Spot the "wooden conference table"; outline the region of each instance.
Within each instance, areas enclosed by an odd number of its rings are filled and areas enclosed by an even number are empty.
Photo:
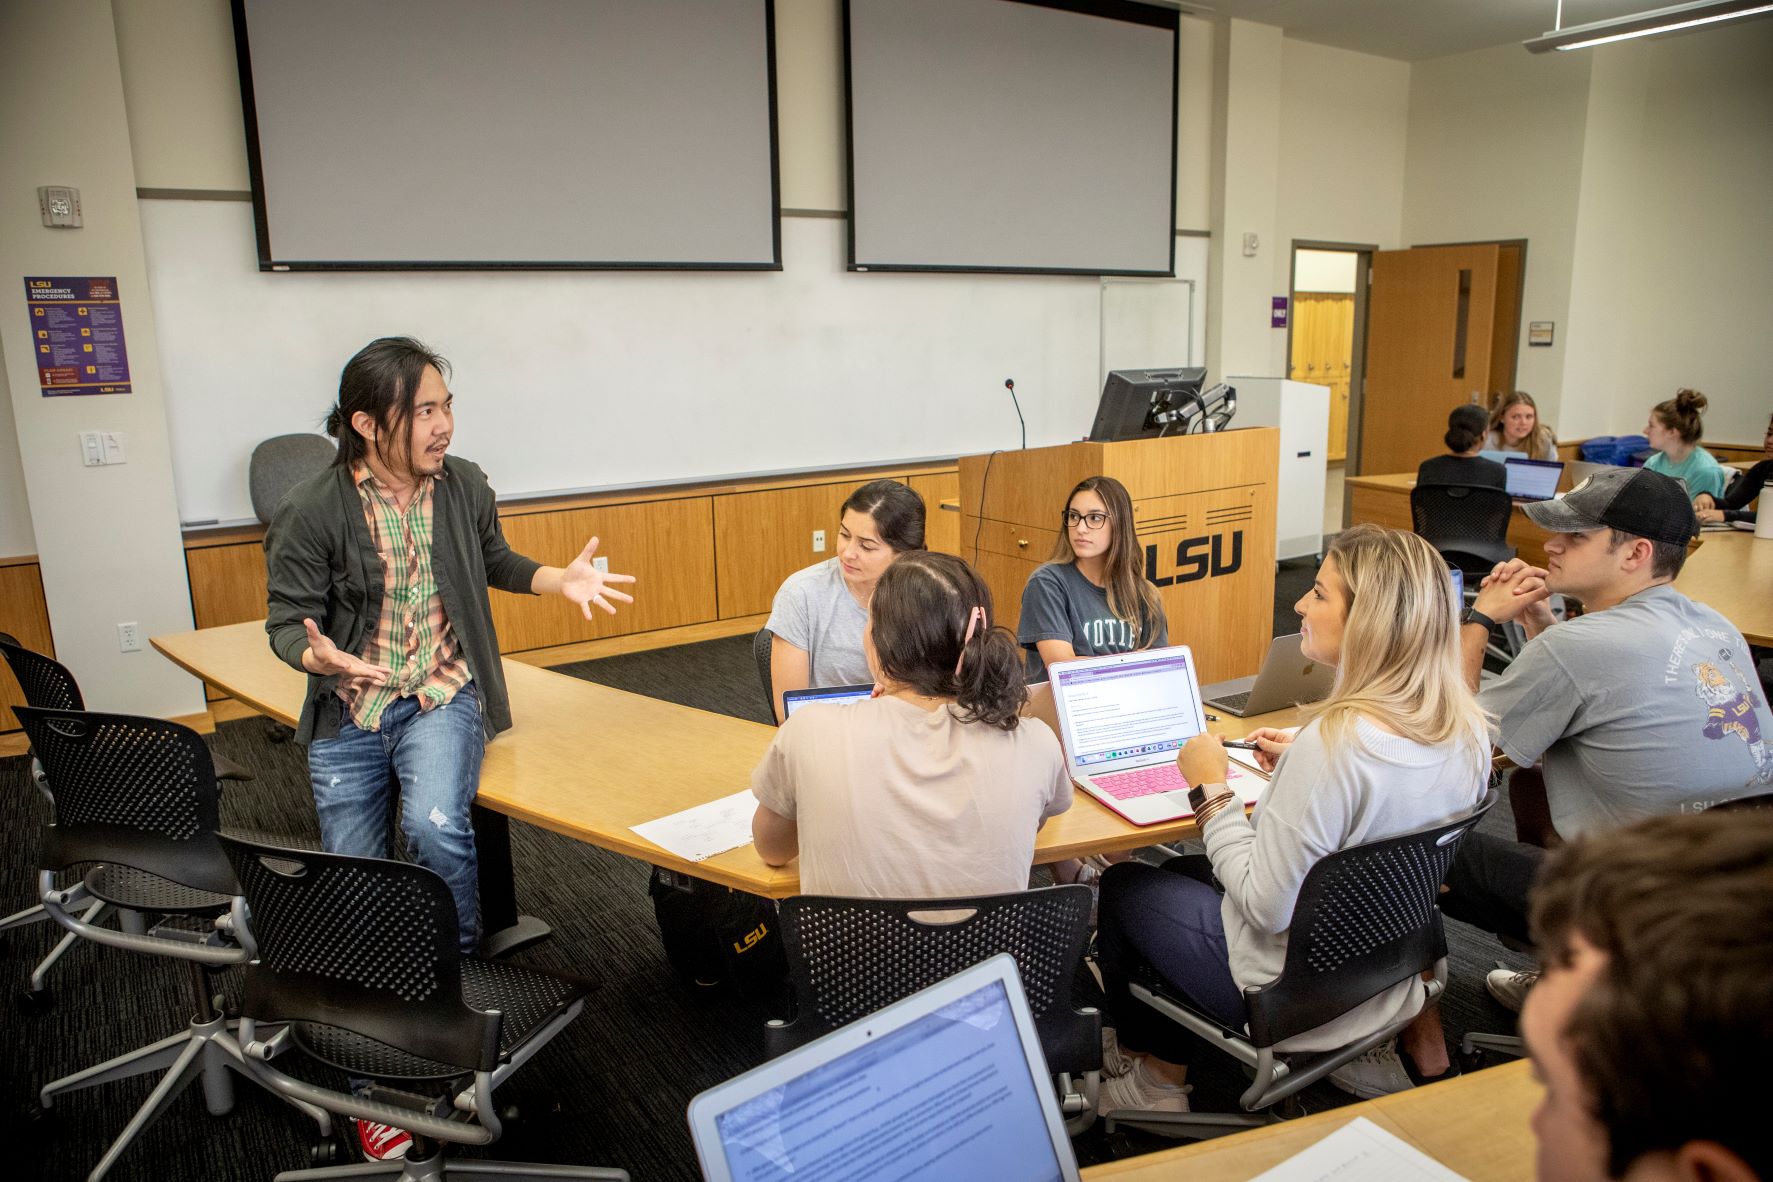
[[[1412,1090],[1229,1136],[1086,1168],[1081,1176],[1088,1181],[1145,1182],[1181,1178],[1194,1182],[1243,1182],[1287,1159],[1356,1118],[1363,1116],[1473,1182],[1512,1182],[1534,1176],[1535,1144],[1528,1120],[1542,1093],[1526,1062],[1515,1062]]]
[[[1755,539],[1750,532],[1733,529],[1703,531],[1674,585],[1694,600],[1707,604],[1731,621],[1750,643],[1773,647],[1773,541]],[[1410,491],[1417,481],[1413,474],[1347,477],[1350,521],[1411,530]],[[1528,520],[1520,503],[1515,505],[1507,537],[1521,558],[1542,567],[1546,560],[1543,544],[1549,533]]]
[[[630,827],[715,800],[747,787],[753,770],[776,732],[775,728],[615,689],[506,659],[503,664],[515,726],[486,747],[474,817],[480,854],[482,907],[487,931],[497,933],[518,922],[511,887],[507,818],[514,818],[653,864],[764,897],[785,898],[799,891],[798,866],[769,867],[749,844],[701,862],[684,860],[632,832]],[[262,620],[152,638],[154,647],[187,672],[275,720],[294,726],[305,694],[305,677],[271,653]],[[1191,820],[1135,828],[1080,791],[1072,808],[1042,827],[1034,860],[1047,862],[1182,840],[1199,833]],[[1294,725],[1294,711],[1247,719],[1226,719],[1210,728],[1232,737],[1262,725]],[[532,919],[527,930],[498,943],[502,952],[546,934]]]

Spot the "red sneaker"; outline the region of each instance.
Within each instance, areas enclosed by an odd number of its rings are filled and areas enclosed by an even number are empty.
[[[411,1135],[404,1130],[386,1124],[358,1119],[354,1122],[357,1128],[361,1150],[366,1160],[373,1161],[397,1160],[405,1157],[411,1142]]]

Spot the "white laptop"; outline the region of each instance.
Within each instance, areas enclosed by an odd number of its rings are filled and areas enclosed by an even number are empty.
[[[1258,674],[1206,686],[1201,693],[1207,705],[1236,717],[1245,717],[1318,701],[1328,696],[1334,684],[1335,667],[1311,660],[1303,655],[1301,633],[1274,637]]]
[[[687,1114],[703,1177],[711,1182],[842,1182],[860,1178],[914,1178],[939,1182],[1076,1182],[1080,1175],[1013,958],[1003,953],[694,1097]]]
[[[1506,475],[1506,491],[1512,499],[1526,501],[1543,501],[1555,498],[1564,467],[1562,461],[1543,461],[1511,456],[1505,463]]]
[[[1149,825],[1191,816],[1187,784],[1176,767],[1177,752],[1185,742],[1206,729],[1192,652],[1186,645],[1063,662],[1049,667],[1049,678],[1070,774],[1080,788],[1134,825]],[[1250,804],[1267,781],[1233,767],[1231,784]]]

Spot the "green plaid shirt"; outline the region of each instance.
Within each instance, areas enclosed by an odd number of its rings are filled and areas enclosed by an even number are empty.
[[[339,694],[349,709],[353,723],[362,730],[377,732],[384,709],[400,696],[418,697],[422,711],[448,703],[471,676],[444,609],[432,568],[434,477],[423,478],[403,513],[365,464],[352,470],[370,532],[382,564],[383,592],[380,615],[374,630],[366,636],[360,658],[369,663],[390,668],[395,673],[386,685],[340,686]]]

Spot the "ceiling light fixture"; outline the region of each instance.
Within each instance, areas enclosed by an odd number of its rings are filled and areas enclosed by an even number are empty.
[[[1638,37],[1654,35],[1703,25],[1773,13],[1773,3],[1766,0],[1700,0],[1565,28],[1561,26],[1562,0],[1558,1],[1555,29],[1522,43],[1533,53],[1575,50]]]

